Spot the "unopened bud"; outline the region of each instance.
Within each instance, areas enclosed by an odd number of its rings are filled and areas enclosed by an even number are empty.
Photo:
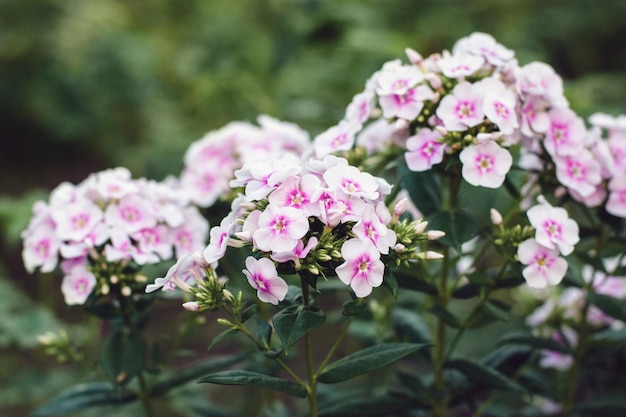
[[[242,202],[240,205],[241,208],[245,210],[252,211],[256,209],[256,204],[252,202]]]
[[[490,210],[490,218],[493,225],[498,226],[502,224],[503,220],[502,215],[496,209],[492,208]]]
[[[56,338],[54,333],[50,332],[46,332],[46,333],[38,335],[37,338],[38,343],[45,346],[48,346],[53,344]]]
[[[394,205],[393,209],[394,215],[399,216],[403,214],[406,210],[408,203],[408,198],[402,198]]]
[[[442,136],[446,136],[449,132],[446,128],[440,125],[439,125],[435,127],[435,130]]]
[[[229,302],[234,303],[236,302],[236,300],[234,296],[229,290],[225,289],[222,290],[224,296]]]
[[[113,284],[117,284],[119,281],[118,277],[116,276],[118,275],[111,275],[109,279],[110,283]]]
[[[428,230],[426,234],[428,240],[436,240],[442,238],[444,235],[445,237],[445,232],[440,230]]]
[[[426,251],[424,254],[424,259],[436,260],[437,259],[443,259],[444,257],[444,255],[440,253],[432,251]]]
[[[121,288],[121,294],[126,297],[130,296],[132,293],[131,287],[125,286]]]
[[[424,75],[424,79],[430,84],[433,89],[437,90],[441,88],[442,86],[442,82],[441,80],[436,74],[432,73],[428,73]]]
[[[309,265],[307,269],[314,275],[319,275],[319,269],[314,265]]]
[[[223,318],[219,318],[216,320],[218,324],[225,326],[236,328],[236,327],[230,320]]]
[[[110,291],[110,290],[109,286],[107,284],[103,284],[100,289],[100,293],[103,295],[108,295]]]
[[[422,234],[425,230],[428,224],[428,222],[426,221],[422,221],[416,224],[415,223],[414,230],[417,235]]]
[[[186,302],[182,304],[182,307],[188,311],[193,312],[198,312],[199,310],[199,304],[196,302],[191,302],[193,301],[189,302]]]
[[[421,54],[411,48],[405,48],[405,53],[408,59],[412,64],[416,65],[420,64],[423,60],[423,58]]]
[[[393,124],[395,130],[400,131],[408,129],[409,125],[409,122],[405,119],[399,118],[394,122],[394,126]]]
[[[135,274],[135,281],[141,283],[143,283],[147,282],[147,277],[145,275],[141,274],[137,274],[136,276]]]
[[[394,247],[394,251],[398,253],[402,253],[406,250],[406,246],[400,243],[397,243]]]

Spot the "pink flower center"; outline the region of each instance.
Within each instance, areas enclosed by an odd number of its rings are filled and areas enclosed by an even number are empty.
[[[89,215],[85,213],[81,213],[74,217],[73,217],[71,222],[73,230],[80,230],[85,228],[89,221]]]
[[[121,215],[122,219],[123,219],[129,223],[133,223],[141,220],[142,216],[140,211],[133,207],[124,207],[119,211],[121,211]]]
[[[457,116],[461,119],[468,118],[474,115],[475,111],[475,107],[473,102],[463,101],[459,101],[459,102],[456,107],[456,112]]]
[[[494,163],[493,156],[486,154],[480,154],[475,158],[477,169],[478,167],[481,172],[489,172],[492,170]]]
[[[568,164],[568,173],[570,177],[574,179],[579,180],[583,179],[585,174],[585,169],[579,162],[575,161],[569,161]]]
[[[552,136],[555,142],[558,143],[566,141],[568,136],[567,125],[559,124],[553,124],[552,128],[551,129]]]
[[[360,188],[359,184],[349,179],[344,179],[341,184],[344,189],[351,193],[353,193],[359,190],[360,190]]]
[[[44,258],[48,256],[50,249],[50,243],[49,239],[44,239],[40,241],[39,241],[35,249],[36,253],[38,253],[40,257]]]
[[[79,294],[83,294],[87,292],[89,287],[88,281],[84,278],[80,278],[74,282],[74,290]]]
[[[282,233],[284,229],[288,226],[289,222],[290,221],[283,216],[278,216],[271,224],[275,231],[279,233]]]
[[[349,135],[345,132],[334,137],[331,142],[331,148],[338,148],[348,143],[349,141],[348,136]]]
[[[552,238],[559,239],[562,231],[562,229],[561,225],[553,220],[546,220],[542,225],[547,234]]]
[[[495,102],[497,103],[494,103],[495,110],[498,116],[504,119],[508,119],[510,115],[510,113],[509,109],[505,105],[500,102]]]

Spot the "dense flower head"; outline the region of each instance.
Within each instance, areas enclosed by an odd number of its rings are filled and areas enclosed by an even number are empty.
[[[65,276],[62,288],[68,304],[83,304],[92,292],[107,293],[112,285],[135,285],[137,276],[128,276],[129,283],[123,283],[125,275],[121,272],[124,266],[132,263],[138,266],[155,263],[197,251],[204,246],[209,226],[196,208],[190,205],[189,199],[174,179],[158,182],[145,179],[132,179],[129,171],[124,168],[116,168],[94,173],[77,185],[62,183],[52,191],[48,202],[40,201],[33,206],[33,216],[27,228],[22,234],[24,246],[22,254],[25,267],[30,273],[38,268],[43,272],[52,272],[61,262]]]
[[[233,176],[234,171],[240,168],[247,161],[262,161],[285,153],[299,155],[309,150],[310,146],[310,138],[308,133],[292,123],[281,121],[266,115],[262,115],[257,118],[259,126],[245,122],[232,122],[219,129],[209,132],[203,137],[192,144],[188,149],[184,158],[185,165],[181,175],[181,182],[184,189],[188,191],[193,203],[201,207],[208,207],[213,205],[221,196],[230,191],[229,183]]]
[[[231,211],[218,226],[212,228],[208,245],[203,252],[205,269],[215,270],[229,248],[245,248],[249,253],[243,273],[261,301],[276,304],[285,298],[288,286],[287,281],[279,274],[299,274],[314,279],[338,276],[341,281],[350,286],[358,297],[365,297],[381,284],[386,263],[419,259],[416,241],[428,239],[424,230],[417,232],[416,227],[397,222],[406,207],[404,203],[392,214],[383,201],[392,189],[386,181],[350,165],[345,158],[327,155],[320,159],[313,158],[295,161],[290,154],[264,161],[249,161],[236,171],[230,185],[240,195],[231,206]],[[150,287],[150,291],[161,286],[165,290],[172,284],[191,292],[188,287],[198,281],[198,271],[194,269],[192,260],[180,261],[167,275]],[[400,231],[403,242],[400,246],[396,230]]]

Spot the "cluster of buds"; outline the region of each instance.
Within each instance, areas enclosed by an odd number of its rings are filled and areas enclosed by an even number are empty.
[[[156,263],[196,251],[204,245],[208,231],[208,224],[175,181],[158,182],[144,179],[133,180],[129,171],[123,167],[94,173],[77,185],[64,182],[52,191],[49,202],[39,201],[33,207],[34,215],[22,236],[24,245],[22,255],[27,270],[32,273],[37,267],[43,272],[52,272],[59,264],[64,274],[62,289],[67,304],[84,304],[91,294],[108,295],[114,287],[122,296],[129,296],[133,291],[145,287],[146,277],[138,271],[141,266]]]
[[[42,347],[45,354],[56,357],[57,361],[61,363],[68,363],[66,362],[78,363],[82,361],[83,356],[75,346],[71,342],[68,334],[65,330],[61,330],[57,333],[50,331],[46,332],[38,336],[37,340],[40,346]]]
[[[215,270],[229,247],[245,248],[251,252],[245,261],[243,273],[261,301],[276,304],[285,298],[289,286],[281,275],[299,275],[314,287],[318,278],[337,277],[352,289],[357,297],[365,297],[382,284],[386,263],[401,263],[420,258],[416,253],[417,243],[441,235],[425,232],[425,222],[398,222],[407,202],[397,204],[393,216],[384,202],[392,187],[384,180],[351,166],[346,159],[329,155],[322,159],[302,160],[286,155],[266,162],[249,162],[235,172],[235,179],[229,184],[242,193],[232,203],[231,212],[216,226],[211,229],[209,243],[203,252],[202,264]],[[149,288],[149,290],[175,285],[181,288],[201,282],[197,272],[187,270],[174,270]]]

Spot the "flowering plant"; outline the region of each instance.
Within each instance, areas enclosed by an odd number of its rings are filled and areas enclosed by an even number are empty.
[[[231,361],[220,369],[197,367],[186,373],[207,383],[252,386],[308,399],[305,415],[441,416],[450,415],[583,415],[625,409],[608,380],[596,386],[584,379],[598,367],[612,364],[591,362],[594,353],[618,363],[623,347],[625,246],[623,219],[626,215],[626,126],[623,118],[597,113],[589,119],[590,127],[568,106],[561,79],[549,65],[537,62],[519,66],[514,53],[486,33],[473,33],[448,50],[425,57],[407,48],[408,64],[396,59],[384,64],[349,103],[342,121],[306,142],[308,135],[295,126],[262,116],[257,127],[239,122],[211,133],[188,149],[180,189],[190,193],[187,200],[206,208],[220,201],[230,203],[230,212],[210,229],[208,244],[178,255],[167,274],[146,285],[147,294],[181,294],[184,308],[192,313],[223,314],[216,321],[227,328],[213,338],[210,349],[237,334],[254,346],[247,360]],[[25,265],[50,270],[56,265],[38,250],[33,226],[25,234]],[[277,397],[254,415],[272,412],[287,416],[293,402]],[[482,335],[486,328],[502,336],[482,339],[476,351],[467,350],[467,335]],[[91,236],[86,248],[99,247],[115,259],[114,245]],[[334,361],[349,335],[357,346],[352,352]],[[158,379],[145,391],[154,396],[163,391]],[[71,246],[72,237],[65,237],[53,248]],[[401,360],[404,370],[388,366]],[[327,389],[337,382],[342,389]],[[121,251],[134,260],[134,252]]]

